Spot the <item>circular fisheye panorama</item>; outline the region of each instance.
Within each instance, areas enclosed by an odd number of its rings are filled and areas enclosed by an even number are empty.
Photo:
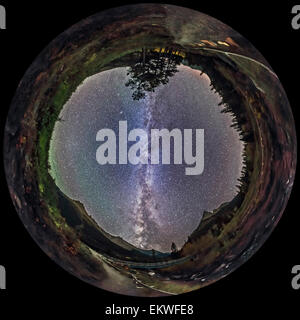
[[[164,4],[140,4],[111,9],[87,18],[60,35],[40,54],[24,75],[12,102],[6,123],[4,145],[4,162],[10,194],[19,215],[29,232],[46,254],[75,276],[99,288],[127,295],[151,297],[181,294],[201,288],[223,278],[250,258],[266,240],[280,219],[289,197],[295,175],[296,159],[296,138],[294,122],[288,100],[277,76],[264,58],[245,38],[216,19],[190,9]]]

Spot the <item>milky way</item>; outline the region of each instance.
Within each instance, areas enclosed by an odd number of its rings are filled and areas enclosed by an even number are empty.
[[[124,85],[128,79],[126,68],[118,68],[100,73],[85,80],[64,107],[60,115],[63,121],[56,122],[50,146],[50,158],[51,173],[60,189],[68,196],[81,202],[89,213],[105,231],[118,236],[140,248],[170,251],[171,243],[175,242],[178,247],[182,246],[187,238],[200,223],[204,210],[213,210],[223,203],[231,200],[237,192],[236,184],[242,168],[242,144],[236,131],[231,127],[232,119],[228,114],[221,113],[222,106],[218,106],[221,100],[219,95],[211,91],[209,78],[198,70],[194,70],[186,66],[180,66],[178,71],[167,84],[146,95],[145,99],[138,101],[132,100],[132,90]],[[128,131],[140,127],[150,134],[151,128],[205,129],[205,164],[203,174],[194,176],[185,175],[186,164],[178,165],[99,165],[96,160],[96,151],[100,144],[96,140],[96,133],[103,128],[113,129],[117,136],[119,121],[128,120]]]

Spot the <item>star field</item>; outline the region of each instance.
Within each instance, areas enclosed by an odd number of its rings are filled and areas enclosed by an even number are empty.
[[[221,113],[222,107],[217,105],[221,100],[219,95],[211,91],[209,78],[204,74],[200,75],[200,71],[181,65],[178,72],[170,78],[168,84],[157,88],[154,93],[148,93],[144,100],[133,101],[131,89],[124,85],[128,79],[126,68],[118,68],[100,73],[85,80],[72,96],[59,115],[64,120],[56,123],[50,146],[50,159],[51,173],[60,189],[68,196],[81,202],[89,213],[105,231],[118,236],[140,248],[170,251],[171,243],[175,242],[178,247],[182,246],[188,237],[200,223],[204,210],[214,210],[221,204],[231,200],[237,192],[236,184],[241,172],[243,146],[236,131],[231,127],[232,119],[230,115]],[[95,136],[99,129],[110,128],[117,133],[120,120],[128,120],[128,131],[139,127],[150,133],[151,128],[182,129],[204,129],[205,135],[204,155],[205,161],[203,174],[192,176],[185,175],[186,164],[178,165],[99,165],[96,160],[96,151],[99,146]]]

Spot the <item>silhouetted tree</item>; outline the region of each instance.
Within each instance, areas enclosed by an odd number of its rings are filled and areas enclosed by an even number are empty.
[[[183,57],[173,50],[171,49],[160,49],[160,51],[148,50],[143,47],[140,60],[133,66],[129,70],[127,74],[130,78],[125,85],[133,90],[132,96],[134,100],[138,100],[146,98],[146,92],[154,92],[157,87],[162,84],[163,86],[169,82],[169,78],[173,76],[177,71],[178,73],[177,67],[182,61]]]
[[[174,254],[178,252],[178,250],[176,244],[173,242],[172,241],[171,248],[171,252]]]

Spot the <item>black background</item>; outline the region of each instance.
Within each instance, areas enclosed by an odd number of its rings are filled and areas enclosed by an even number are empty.
[[[19,304],[26,302],[27,306],[22,312],[41,317],[51,312],[61,318],[61,308],[70,313],[84,311],[87,319],[91,311],[96,313],[98,319],[132,319],[128,317],[104,317],[105,306],[110,306],[114,303],[120,306],[147,306],[151,304],[194,304],[195,314],[192,318],[199,319],[205,315],[226,317],[237,315],[241,316],[246,315],[259,316],[263,310],[271,314],[285,308],[285,318],[290,319],[289,313],[296,311],[300,298],[300,290],[293,290],[291,286],[291,268],[300,262],[299,210],[297,206],[299,184],[297,176],[290,200],[282,218],[269,239],[263,246],[249,261],[227,277],[212,285],[191,293],[173,297],[151,299],[121,296],[100,290],[85,283],[66,272],[45,255],[28,234],[17,215],[8,194],[3,167],[1,163],[0,176],[1,181],[0,232],[0,265],[4,265],[7,271],[7,290],[0,290],[0,318],[3,307],[10,306],[10,313],[17,313]],[[49,42],[62,32],[85,17],[111,7],[134,3],[134,1],[110,1],[103,3],[88,0],[80,2],[62,0],[58,1],[0,1],[7,11],[7,30],[0,30],[0,97],[1,145],[3,138],[3,131],[7,112],[12,98],[20,80],[35,58]],[[193,3],[189,1],[170,1],[165,2],[195,9],[212,16],[229,25],[248,39],[263,55],[275,71],[285,89],[294,113],[296,127],[300,122],[298,109],[300,101],[299,74],[300,30],[293,30],[291,26],[291,8],[298,2],[275,3],[259,1],[219,2],[212,0]],[[157,316],[144,315],[144,319],[157,319]],[[43,314],[37,312],[37,306],[44,308]],[[191,317],[181,315],[180,319]],[[160,319],[169,318],[165,316]]]

